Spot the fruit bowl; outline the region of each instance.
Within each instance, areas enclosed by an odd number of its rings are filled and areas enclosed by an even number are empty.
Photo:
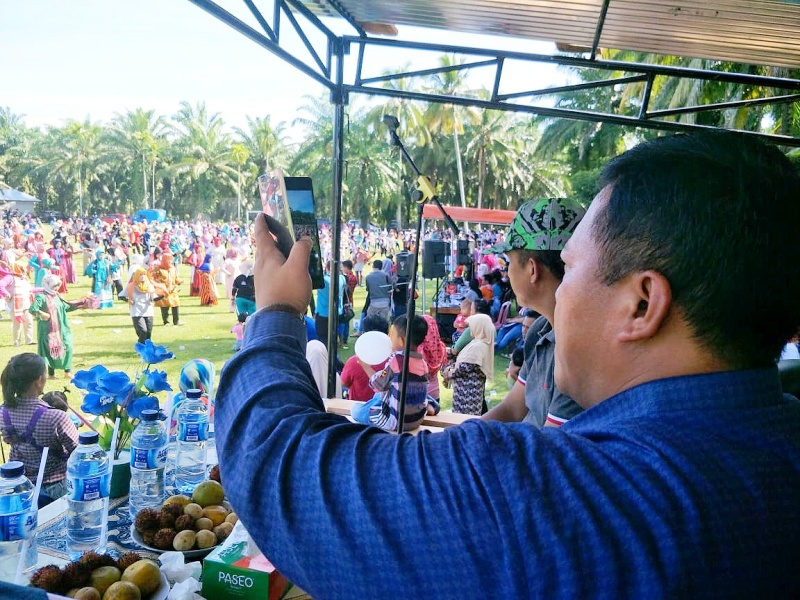
[[[236,521],[236,517],[229,503],[225,501],[222,488],[215,482],[206,482],[206,490],[213,488],[214,496],[209,500],[214,503],[201,505],[184,495],[175,495],[168,498],[157,509],[145,508],[137,513],[131,531],[131,536],[137,544],[151,551],[159,554],[168,551],[182,552],[186,558],[199,558],[208,554],[230,534]],[[209,501],[200,497],[199,502]]]
[[[131,535],[134,541],[140,546],[152,552],[160,554],[169,551],[176,551],[172,548],[166,549],[167,550],[161,549],[145,544],[142,539],[141,534],[133,528],[131,530]],[[219,544],[207,548],[182,551],[182,554],[187,558],[203,558],[216,548],[217,548]],[[162,597],[166,598],[169,592],[169,587],[167,584],[167,594]],[[157,598],[158,592],[153,595],[153,599]]]

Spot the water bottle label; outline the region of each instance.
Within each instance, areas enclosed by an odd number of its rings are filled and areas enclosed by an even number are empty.
[[[207,433],[208,423],[180,423],[179,426],[178,437],[179,441],[186,442],[192,442],[205,441],[207,438]]]
[[[67,491],[70,499],[76,501],[89,501],[109,497],[110,489],[110,476],[106,473],[105,475],[87,478],[67,479]]]
[[[6,542],[17,541],[31,537],[32,533],[37,529],[37,512],[35,511],[15,513],[0,516],[0,542]]]
[[[159,469],[165,466],[167,454],[167,446],[159,448],[148,449],[136,448],[132,449],[130,463],[131,467],[142,470]]]

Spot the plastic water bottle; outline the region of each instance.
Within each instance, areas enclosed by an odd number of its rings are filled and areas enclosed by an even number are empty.
[[[175,486],[179,493],[191,496],[196,486],[205,480],[206,472],[206,451],[205,446],[208,435],[208,410],[201,397],[201,390],[193,389],[186,392],[186,397],[179,407],[177,413],[177,423],[178,429],[177,438]]]
[[[107,541],[107,527],[110,484],[110,462],[106,453],[98,444],[99,435],[95,432],[84,432],[79,435],[79,444],[70,456],[67,463],[67,495],[68,499],[66,533],[66,545],[70,560],[77,560],[84,552],[93,551],[103,554]]]
[[[23,571],[30,571],[36,566],[38,558],[36,541],[37,507],[33,505],[34,486],[24,474],[24,464],[18,461],[12,461],[0,466],[0,581],[14,581],[22,547],[25,539],[30,539],[23,566]]]
[[[155,508],[160,506],[164,493],[164,475],[167,453],[167,436],[166,429],[159,419],[159,412],[155,410],[143,410],[141,420],[131,435],[131,457],[130,461],[131,479],[129,497],[130,515],[135,516],[142,508]]]

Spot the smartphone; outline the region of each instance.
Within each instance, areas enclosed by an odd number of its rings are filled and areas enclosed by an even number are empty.
[[[324,287],[322,260],[317,223],[312,181],[310,177],[285,177],[284,179],[289,222],[288,226],[295,240],[305,236],[310,236],[313,242],[313,247],[309,260],[309,272],[312,282],[312,289],[320,289]]]

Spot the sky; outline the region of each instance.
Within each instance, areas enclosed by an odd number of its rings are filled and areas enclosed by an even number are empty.
[[[0,0],[0,106],[9,108],[29,126],[62,125],[68,119],[108,122],[115,114],[141,107],[169,117],[177,112],[180,101],[205,102],[208,112],[219,113],[228,126],[246,127],[246,116],[270,116],[273,124],[283,121],[290,127],[307,95],[319,98],[324,92],[323,86],[186,0]],[[417,40],[427,36],[438,42],[551,54],[552,44],[501,38],[402,28],[399,36]],[[385,51],[373,55],[373,63],[366,65],[367,72],[378,76],[383,68],[398,68],[409,62],[414,69],[431,67],[438,56]],[[534,74],[538,85],[548,82],[563,82],[565,76],[548,67],[537,68],[533,74],[530,66],[509,65],[509,70],[519,69],[519,80],[528,80]],[[219,0],[219,4],[245,20],[253,21],[241,0]],[[470,84],[492,86],[488,69],[470,79]],[[291,52],[300,55],[304,50],[283,24]],[[271,23],[272,2],[255,0]],[[337,33],[351,33],[339,20]],[[298,127],[288,130],[292,139],[298,136]]]

